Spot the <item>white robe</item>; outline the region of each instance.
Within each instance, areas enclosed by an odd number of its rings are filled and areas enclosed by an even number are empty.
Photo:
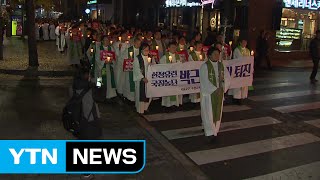
[[[204,128],[205,136],[213,136],[211,135],[217,136],[218,132],[220,128],[221,120],[219,121],[215,124],[213,120],[212,103],[214,103],[215,102],[211,102],[211,95],[218,87],[215,86],[209,81],[208,76],[208,68],[206,63],[205,63],[201,66],[200,71],[200,76],[201,96],[201,111],[202,125]],[[218,64],[210,61],[213,65],[216,77],[217,86],[219,86],[219,80],[217,75],[219,74],[218,69]],[[220,114],[221,113],[222,113],[223,108],[222,106]]]
[[[140,64],[138,58],[136,57],[134,58],[133,69],[133,79],[135,83],[135,104],[137,112],[141,114],[145,112],[148,109],[152,99],[150,97],[149,102],[140,102],[140,82],[144,77],[142,73],[140,68]],[[145,74],[147,74],[148,67],[148,63],[147,56],[143,56],[145,68]],[[150,83],[149,81],[148,83]]]
[[[176,101],[172,101],[170,100],[170,96],[164,97],[162,97],[162,106],[167,107],[175,106],[180,107],[178,106],[182,105],[182,101],[183,97],[182,95],[177,95],[176,97]],[[160,64],[167,64],[167,58],[165,54],[160,60]],[[181,63],[177,61],[176,58],[175,54],[173,54],[169,53],[169,54],[172,58],[172,63]]]
[[[123,72],[124,74],[124,82],[123,93],[124,97],[125,97],[130,101],[135,101],[135,93],[130,91],[130,83],[129,72]],[[123,52],[122,57],[123,59],[127,59],[132,57],[128,57],[129,53],[128,50],[129,50],[128,48]],[[139,54],[139,50],[138,48],[134,48],[134,54],[133,52],[134,56],[140,55]],[[132,58],[134,58],[133,56]]]
[[[50,24],[46,23],[45,24],[44,23],[42,27],[43,35],[43,39],[45,40],[49,40],[49,25]]]
[[[248,87],[240,87],[242,88],[231,89],[229,90],[228,95],[232,95],[234,99],[246,99],[248,96]],[[238,48],[236,48],[233,53],[234,59],[236,59],[242,57],[243,57],[243,56]]]
[[[201,99],[198,94],[191,94],[190,93],[189,98],[192,103],[199,103]],[[198,59],[200,59],[201,52],[195,51],[196,54]],[[188,61],[196,61],[191,57],[193,56],[189,55]],[[205,60],[206,60],[206,57],[201,57]]]
[[[40,28],[38,24],[36,22],[35,26],[35,30],[36,40],[39,41],[40,39]]]
[[[63,52],[65,50],[66,40],[65,33],[61,33],[60,30],[60,29],[58,26],[55,30],[55,34],[57,37],[56,42],[56,46],[57,44],[58,50],[59,52]],[[61,46],[59,45],[60,43],[60,39],[61,41]]]
[[[50,40],[55,40],[56,39],[55,30],[55,26],[56,25],[52,24],[49,26],[50,34]]]
[[[124,51],[129,47],[129,44],[125,43],[121,43],[122,45],[120,50],[119,47],[120,43],[119,41],[115,43],[114,42],[113,46],[115,50],[116,56],[117,61],[116,59],[115,73],[115,77],[117,89],[117,91],[119,94],[123,94],[124,85],[125,81],[125,77],[123,71],[123,59],[125,59],[120,56],[122,56]]]
[[[101,52],[100,48],[101,42],[96,42],[96,46],[95,59],[95,66],[94,75],[95,77],[90,80],[96,83],[98,77],[102,77],[101,71],[105,63],[103,63],[105,62],[100,60],[100,52]],[[107,87],[106,92],[106,99],[110,99],[117,96],[115,88],[112,88],[111,79],[111,65],[113,68],[113,64],[107,64],[106,67],[107,84],[106,87]],[[90,52],[91,48],[91,45],[87,52],[89,59],[90,61],[92,58],[92,56]],[[104,50],[107,50],[107,47],[104,47]],[[113,52],[113,49],[112,50]]]

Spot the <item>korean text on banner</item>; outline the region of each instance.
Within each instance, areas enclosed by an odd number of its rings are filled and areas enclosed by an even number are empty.
[[[151,65],[148,70],[147,74],[147,78],[149,81],[147,84],[147,97],[160,97],[187,94],[200,93],[200,79],[199,75],[200,68],[204,61],[190,61],[192,62],[181,63],[167,64],[163,64]],[[253,57],[245,57],[226,61],[223,61],[225,68],[225,79],[226,89],[231,89],[250,86],[252,85],[254,68]]]

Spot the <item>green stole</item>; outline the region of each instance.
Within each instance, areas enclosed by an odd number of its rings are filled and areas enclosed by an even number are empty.
[[[130,92],[135,92],[135,84],[133,80],[133,71],[129,71],[129,78],[130,88]],[[131,58],[130,56],[130,52],[131,52],[133,53],[132,58],[133,58],[134,56],[135,58],[134,51],[134,47],[132,46],[128,48],[128,58]]]
[[[193,60],[196,61],[200,61],[200,60],[197,55],[195,51],[191,51],[190,54]],[[205,57],[205,53],[203,52],[201,52],[202,57],[203,57],[202,61],[204,61]]]
[[[105,62],[101,71],[102,79],[103,84],[107,87],[107,75],[106,71],[107,65]],[[115,85],[114,71],[112,66],[110,65],[111,82],[112,89],[113,88],[117,87]],[[100,51],[103,51],[104,49],[102,42],[100,46]],[[111,46],[108,46],[108,51],[112,51]]]
[[[213,120],[215,124],[219,121],[221,120],[221,115],[223,100],[224,90],[223,86],[224,78],[224,68],[223,63],[219,62],[218,63],[218,68],[219,76],[218,74],[219,84],[219,88],[211,94],[211,101],[213,117]],[[212,64],[209,59],[206,63],[207,64],[208,72],[208,78],[211,83],[217,88],[216,75]]]
[[[243,56],[247,57],[250,56],[250,50],[246,48],[245,47],[243,51],[243,48],[240,46],[238,46],[238,48],[240,52],[242,55]],[[248,89],[249,90],[254,90],[254,87],[253,86],[249,86]]]
[[[164,55],[166,55],[166,64],[170,64],[169,56],[170,56],[168,52]],[[170,96],[170,101],[176,101],[177,100],[177,96]],[[177,54],[175,54],[175,58],[177,62],[180,61],[180,56]]]

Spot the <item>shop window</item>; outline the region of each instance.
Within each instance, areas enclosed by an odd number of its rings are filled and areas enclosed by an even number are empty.
[[[319,17],[319,11],[314,11],[299,9],[291,9],[283,8],[282,17],[281,19],[280,30],[277,31],[276,36],[277,42],[276,49],[280,51],[285,51],[300,50],[304,51],[308,50],[308,47],[311,40],[315,35],[316,30],[318,29],[317,25]]]

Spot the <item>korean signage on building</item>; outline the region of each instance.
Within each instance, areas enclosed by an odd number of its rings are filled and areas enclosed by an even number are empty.
[[[208,4],[212,4],[212,7],[213,5],[215,1],[216,0],[201,0],[201,4],[200,2],[196,2],[188,0],[166,0],[166,7],[183,7],[187,6],[188,7],[203,6]]]
[[[315,10],[319,10],[320,6],[320,0],[283,0],[284,4],[285,7],[290,8],[297,8],[304,9]]]

